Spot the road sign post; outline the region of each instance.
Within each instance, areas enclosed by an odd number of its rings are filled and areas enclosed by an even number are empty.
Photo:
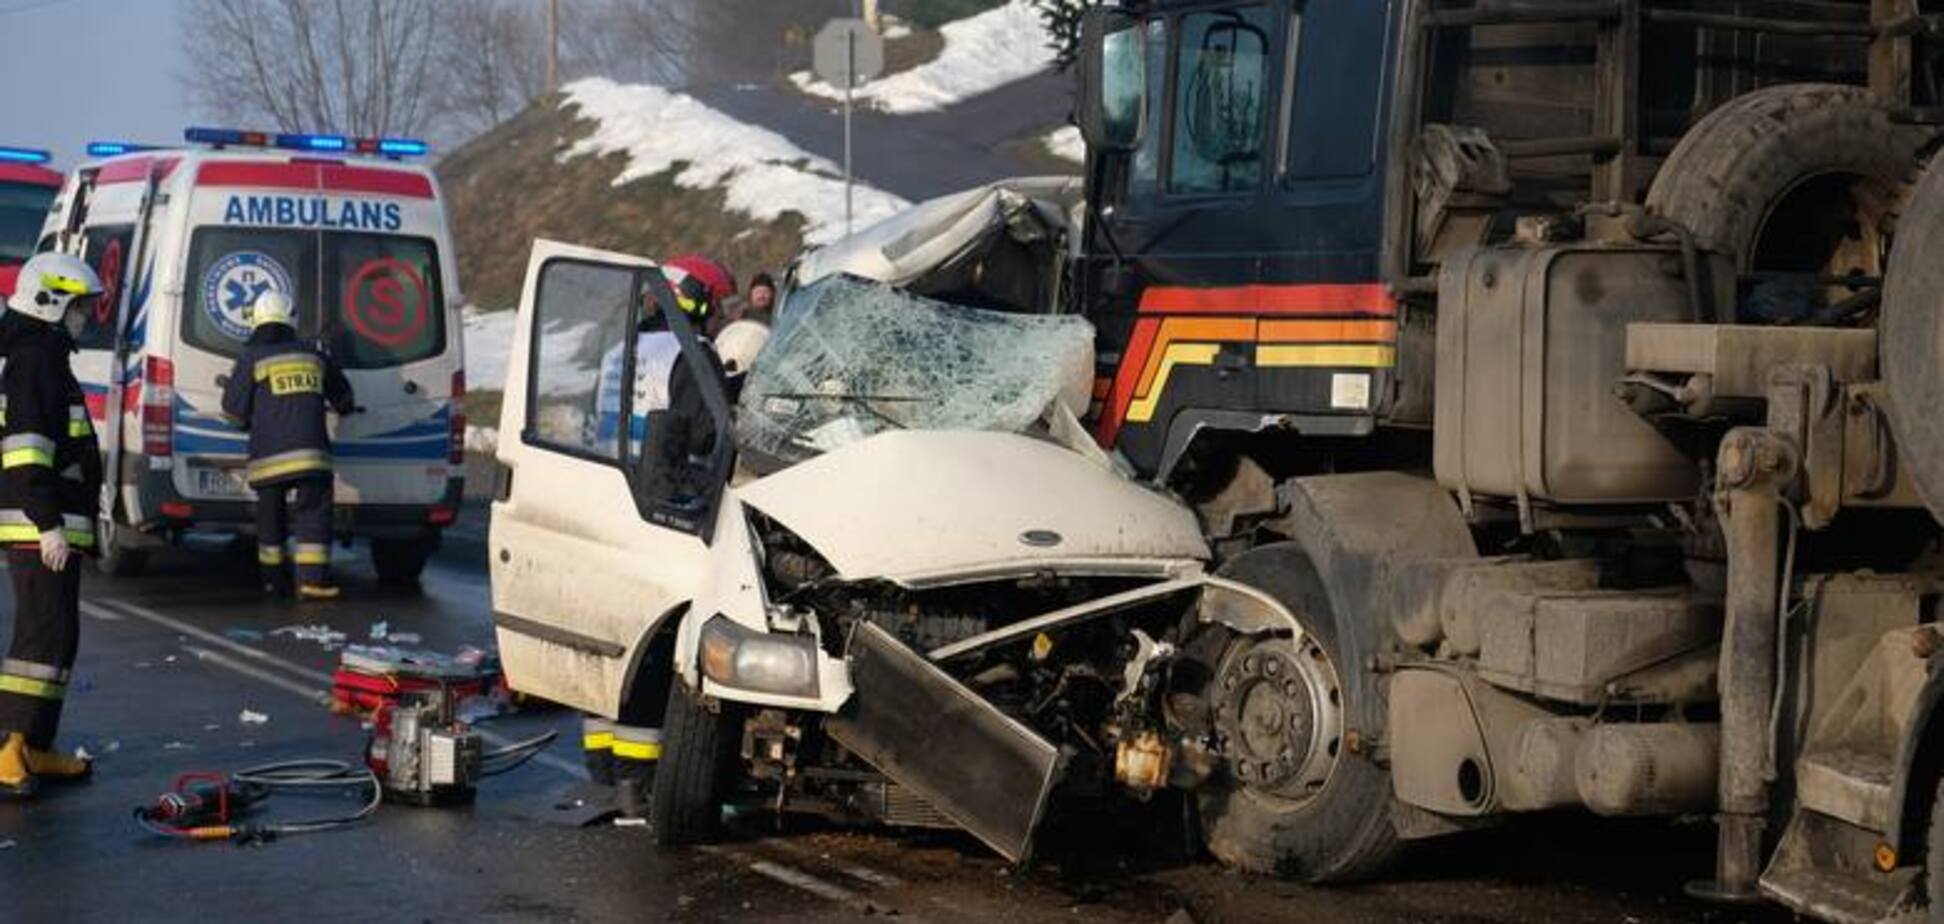
[[[845,218],[847,235],[852,232],[853,212],[853,95],[855,88],[879,75],[883,68],[883,38],[862,18],[838,18],[830,21],[818,32],[813,43],[813,72],[821,81],[844,89],[844,122]]]

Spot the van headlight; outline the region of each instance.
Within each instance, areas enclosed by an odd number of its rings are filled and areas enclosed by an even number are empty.
[[[816,697],[819,691],[815,640],[807,636],[753,632],[724,617],[715,616],[704,625],[701,635],[701,668],[706,677],[722,685],[757,692],[791,696]]]

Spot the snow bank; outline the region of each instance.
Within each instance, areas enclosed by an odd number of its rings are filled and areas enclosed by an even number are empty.
[[[1085,162],[1086,145],[1078,126],[1067,125],[1052,131],[1042,139],[1045,148],[1055,156],[1078,164]]]
[[[736,120],[686,95],[651,85],[623,85],[598,77],[567,84],[565,106],[574,106],[598,124],[594,132],[567,151],[562,158],[623,152],[631,162],[614,182],[617,186],[679,167],[674,181],[684,188],[724,188],[729,207],[765,223],[793,211],[806,217],[805,243],[824,244],[844,234],[844,186],[841,166],[803,151],[780,134]],[[864,227],[908,207],[908,201],[861,183],[855,187],[855,227]]]
[[[895,114],[935,111],[1039,73],[1051,66],[1054,55],[1038,14],[1026,0],[1013,0],[1005,5],[943,26],[940,30],[945,45],[937,58],[919,66],[864,85],[853,93],[855,102]],[[841,101],[843,89],[824,83],[807,71],[794,74],[790,78],[802,92]]]

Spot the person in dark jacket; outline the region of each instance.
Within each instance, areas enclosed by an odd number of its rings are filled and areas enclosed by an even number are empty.
[[[88,761],[55,753],[53,745],[78,644],[79,555],[93,550],[102,476],[101,458],[83,393],[70,368],[75,336],[103,286],[91,267],[73,255],[49,253],[35,256],[22,267],[17,287],[0,319],[0,460],[0,544],[4,542],[15,601],[13,637],[0,673],[0,798],[31,798],[41,782],[81,779],[92,770]]]
[[[258,299],[251,308],[252,333],[225,384],[222,405],[225,417],[249,433],[249,461],[245,476],[257,495],[258,558],[268,592],[284,596],[290,591],[289,561],[294,560],[297,574],[295,592],[299,599],[333,599],[340,593],[329,577],[333,489],[331,442],[326,423],[327,409],[346,416],[354,411],[353,390],[338,364],[314,342],[298,340],[294,328],[294,309],[287,295],[270,291]],[[294,534],[294,553],[286,557],[286,536]]]

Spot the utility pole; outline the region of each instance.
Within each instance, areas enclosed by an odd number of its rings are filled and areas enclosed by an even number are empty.
[[[547,77],[548,93],[558,92],[560,88],[559,65],[559,0],[549,0],[548,19]]]

